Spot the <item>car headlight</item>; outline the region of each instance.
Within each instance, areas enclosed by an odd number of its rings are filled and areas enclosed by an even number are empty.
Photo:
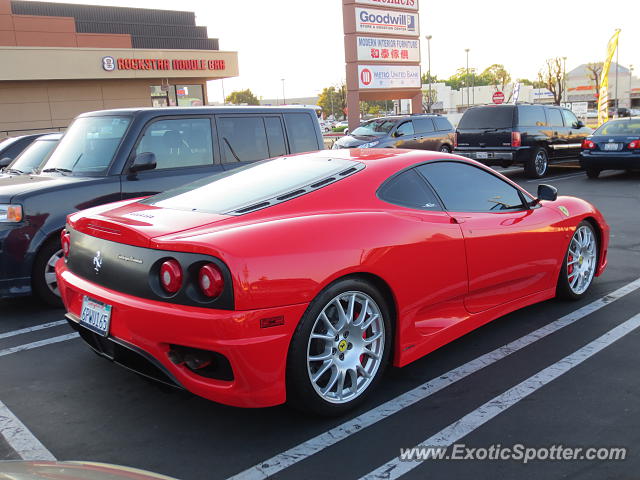
[[[14,223],[21,222],[23,218],[22,206],[20,205],[0,204],[0,223]]]
[[[380,143],[380,141],[372,141],[374,142],[369,142],[361,145],[357,148],[370,148],[374,147]]]

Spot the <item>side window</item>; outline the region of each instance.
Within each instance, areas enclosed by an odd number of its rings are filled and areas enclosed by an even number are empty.
[[[237,116],[232,117],[217,117],[218,132],[223,163],[232,163],[262,160],[270,157],[269,153],[264,121],[261,116]]]
[[[19,155],[33,140],[32,138],[25,138],[16,141],[2,153],[2,158],[8,157],[13,159]]]
[[[436,117],[432,119],[434,120],[436,130],[440,131],[453,130],[453,128],[450,122],[446,118],[442,117]]]
[[[432,133],[434,130],[434,126],[433,122],[431,118],[426,117],[424,118],[413,118],[413,122],[415,133],[421,134],[422,133]]]
[[[545,108],[549,126],[560,127],[564,126],[563,122],[562,115],[559,109],[555,108]]]
[[[403,123],[397,128],[397,132],[403,135],[413,135],[414,133],[414,129],[413,125],[411,121],[406,121],[408,122]]]
[[[317,134],[318,120],[305,113],[284,113],[285,121],[291,153],[298,153],[318,150],[321,148],[318,144]]]
[[[157,163],[156,169],[164,169],[208,165],[214,164],[213,154],[211,121],[207,118],[186,118],[184,119],[162,119],[154,122],[147,126],[142,138],[136,149],[136,154],[144,152],[151,152],[155,154]]]
[[[517,110],[518,114],[518,126],[546,126],[546,119],[544,111],[542,107],[532,106],[518,106]]]
[[[563,109],[562,112],[563,118],[564,116],[565,125],[571,128],[577,128],[578,120],[574,113],[568,110]]]
[[[441,207],[437,198],[421,176],[413,168],[400,174],[392,178],[385,183],[379,191],[379,198],[390,203],[417,209],[440,211]]]
[[[496,212],[504,210],[524,209],[522,201],[517,189],[495,176],[481,169],[471,165],[455,162],[432,162],[416,168],[428,180],[444,203],[444,207],[450,211],[459,212]]]
[[[279,117],[264,117],[270,157],[274,157],[284,155],[287,153],[286,145],[282,123]]]

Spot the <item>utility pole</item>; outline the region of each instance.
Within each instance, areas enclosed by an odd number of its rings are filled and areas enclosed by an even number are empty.
[[[283,105],[286,104],[285,89],[285,79],[283,78],[281,79],[282,85],[283,103]]]
[[[430,40],[432,39],[432,35],[428,35],[425,37],[428,43],[428,101],[427,99],[428,105],[428,113],[431,113],[433,101],[432,103],[432,88],[431,71]]]
[[[221,79],[222,94],[223,100],[223,105],[227,104],[226,103],[226,100],[224,88],[224,79]]]
[[[566,56],[561,58],[563,58],[563,78],[562,82],[563,86],[563,94],[562,96],[566,104],[568,96],[567,94],[566,85],[566,62],[567,58]]]
[[[633,69],[634,69],[633,65],[630,65],[629,68],[629,107],[631,110],[632,106],[632,81]]]
[[[616,61],[615,82],[615,103],[614,118],[618,118],[618,77],[619,65],[618,61],[619,55],[619,42],[618,45],[616,49]]]
[[[467,109],[468,109],[470,105],[469,86],[469,53],[470,49],[466,48],[465,50],[466,54],[466,77],[467,97]]]

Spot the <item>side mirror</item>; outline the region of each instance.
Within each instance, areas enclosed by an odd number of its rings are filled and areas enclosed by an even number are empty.
[[[404,135],[404,133],[398,130],[395,132],[394,132],[393,136],[396,137],[400,137]]]
[[[576,125],[575,128],[578,129],[585,127],[585,124],[580,120],[578,120],[575,125]]]
[[[551,185],[543,184],[538,185],[537,193],[538,201],[542,200],[553,201],[557,200],[558,193],[557,189]]]
[[[12,158],[7,157],[0,159],[0,168],[4,168],[8,166],[13,160]]]
[[[130,168],[130,172],[137,172],[155,169],[157,165],[156,158],[155,154],[151,152],[142,152],[136,156]]]

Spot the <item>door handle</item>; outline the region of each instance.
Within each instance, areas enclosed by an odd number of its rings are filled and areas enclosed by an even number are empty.
[[[466,220],[472,218],[471,216],[461,216],[457,215],[459,216],[452,216],[451,219],[451,223],[458,224],[466,223],[465,222]]]

